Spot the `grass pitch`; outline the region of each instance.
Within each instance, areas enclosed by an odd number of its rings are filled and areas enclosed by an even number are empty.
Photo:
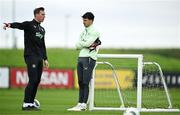
[[[39,89],[36,98],[40,101],[41,105],[41,111],[22,111],[21,109],[23,98],[24,93],[24,89],[0,89],[0,115],[122,115],[122,112],[118,111],[93,111],[73,112],[69,112],[68,113],[67,108],[71,107],[75,105],[78,98],[78,90],[72,89]],[[170,92],[173,99],[173,103],[176,107],[180,108],[180,89],[171,89]],[[179,115],[180,113],[176,112],[178,113],[143,113],[140,115]],[[152,103],[156,101],[157,100],[152,100]]]

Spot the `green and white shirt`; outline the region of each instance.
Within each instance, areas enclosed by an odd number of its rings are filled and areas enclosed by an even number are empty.
[[[79,57],[90,57],[95,60],[97,60],[97,56],[98,50],[94,50],[90,51],[88,47],[92,45],[97,38],[100,38],[100,34],[92,25],[86,28],[85,29],[80,35],[80,37],[77,43],[76,44],[76,49],[79,49],[80,50]]]

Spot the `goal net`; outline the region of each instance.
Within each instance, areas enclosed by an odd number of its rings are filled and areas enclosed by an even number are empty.
[[[180,111],[177,109],[173,109],[173,107],[166,83],[160,66],[158,63],[152,62],[143,62],[143,55],[129,54],[99,54],[97,62],[93,72],[90,89],[89,104],[89,110],[125,110],[131,107],[138,108],[139,111]]]

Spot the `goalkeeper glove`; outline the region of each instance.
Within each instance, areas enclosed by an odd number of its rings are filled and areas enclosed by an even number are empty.
[[[90,47],[89,46],[90,52],[97,49],[95,48],[100,45],[101,45],[101,41],[99,39],[98,37]]]

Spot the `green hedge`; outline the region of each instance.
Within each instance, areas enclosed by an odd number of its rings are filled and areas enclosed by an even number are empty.
[[[180,49],[102,49],[98,52],[100,53],[119,54],[143,54],[144,56],[144,61],[154,61],[159,63],[164,71],[167,71],[180,72]],[[60,48],[56,49],[47,49],[49,63],[51,68],[76,68],[76,63],[79,51],[78,51],[74,49],[63,49]],[[26,66],[24,62],[23,54],[23,50],[21,49],[0,49],[0,66],[19,67],[24,67]]]

